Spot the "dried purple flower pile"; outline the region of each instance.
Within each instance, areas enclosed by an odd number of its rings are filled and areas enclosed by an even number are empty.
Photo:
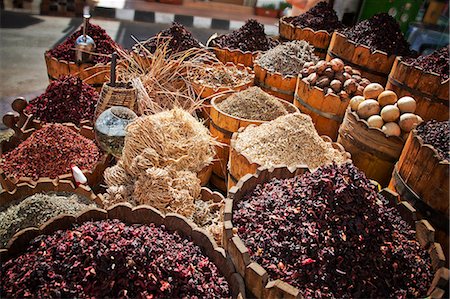
[[[40,236],[33,240],[25,253],[4,263],[1,269],[1,284],[0,293],[6,297],[23,297],[102,298],[106,297],[115,298],[225,298],[230,296],[228,284],[224,277],[220,275],[217,268],[201,251],[199,247],[176,233],[169,233],[162,227],[156,227],[152,224],[148,225],[127,225],[117,220],[106,220],[95,222],[88,222],[71,230],[60,230],[49,236]]]
[[[314,31],[323,30],[327,31],[329,33],[333,33],[336,29],[340,29],[344,26],[339,20],[336,13],[333,9],[327,2],[324,1],[319,3],[305,13],[298,16],[286,18],[286,22],[290,23],[296,26],[303,28],[310,28],[314,30]]]
[[[95,142],[77,133],[68,127],[60,124],[49,124],[36,131],[16,148],[2,156],[0,162],[0,166],[6,174],[17,179],[21,177],[29,177],[36,180],[40,177],[47,177],[54,178],[62,174],[71,173],[71,164],[77,165],[82,170],[86,169],[91,170],[99,160],[101,153]]]
[[[423,139],[424,143],[432,145],[438,152],[440,159],[450,161],[450,151],[449,147],[450,143],[450,121],[443,121],[439,122],[435,120],[430,120],[430,121],[420,124],[416,129],[419,136]]]
[[[424,297],[432,280],[431,262],[425,251],[420,249],[415,239],[415,232],[401,218],[397,211],[380,201],[375,188],[368,180],[363,173],[350,163],[339,166],[335,164],[320,168],[314,172],[290,179],[281,180],[275,179],[258,186],[241,201],[236,203],[233,218],[234,225],[238,228],[238,234],[249,249],[252,258],[267,270],[271,279],[280,279],[298,288],[304,297],[329,298],[399,298]]]
[[[79,125],[80,121],[87,120],[92,122],[94,115],[95,109],[99,96],[98,92],[94,88],[87,84],[77,77],[66,76],[49,84],[45,92],[38,97],[30,101],[26,109],[26,113],[32,114],[37,119],[45,122],[60,123],[70,122]]]
[[[152,53],[154,53],[159,44],[167,42],[167,48],[173,52],[171,53],[176,53],[189,50],[195,48],[201,48],[199,41],[193,37],[192,33],[188,30],[182,25],[176,22],[173,22],[172,26],[158,33],[155,37],[144,43],[144,47]]]
[[[250,18],[243,26],[229,34],[225,35],[221,35],[213,40],[215,44],[222,48],[237,49],[245,52],[246,51],[254,52],[257,51],[265,51],[270,49],[278,45],[278,42],[270,38],[265,34],[264,30],[264,26],[255,20]]]
[[[397,21],[386,13],[381,13],[375,15],[369,19],[360,22],[353,27],[343,30],[343,32],[348,39],[356,43],[368,46],[372,51],[379,50],[386,52],[389,55],[407,56],[411,55],[408,42],[405,39]]]
[[[96,45],[95,52],[104,55],[93,55],[93,63],[106,63],[111,61],[111,54],[120,46],[116,44],[106,32],[104,29],[97,25],[89,24],[88,28],[87,33],[94,41]],[[51,57],[55,57],[59,60],[64,60],[74,62],[75,60],[75,54],[74,45],[76,40],[79,36],[83,34],[83,28],[81,28],[67,38],[65,41],[49,51],[48,52]]]
[[[443,81],[449,78],[449,62],[450,64],[449,57],[450,45],[433,52],[433,53],[424,56],[420,56],[417,58],[409,58],[405,59],[406,62],[411,64],[414,66],[422,67],[421,68],[428,72],[434,72],[442,76],[442,81]]]

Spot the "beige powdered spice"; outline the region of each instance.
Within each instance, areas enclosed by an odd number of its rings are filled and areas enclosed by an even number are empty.
[[[251,126],[246,128],[243,132],[239,133],[235,143],[233,145],[237,151],[250,158],[254,162],[268,167],[280,164],[291,166],[296,166],[300,164],[306,164],[311,169],[334,162],[341,163],[346,160],[345,155],[332,147],[330,143],[325,142],[318,134],[309,116],[304,114],[296,113],[280,117],[270,122],[257,126]]]
[[[221,102],[217,104],[218,108],[222,111],[233,116],[245,119],[267,121],[273,120],[280,116],[288,114],[288,112],[280,100],[273,96],[265,92],[258,87],[251,87],[243,91],[233,94]]]

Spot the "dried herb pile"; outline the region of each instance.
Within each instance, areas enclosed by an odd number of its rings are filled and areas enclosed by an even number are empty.
[[[298,16],[286,18],[287,22],[299,27],[304,28],[310,28],[315,31],[324,30],[332,34],[335,30],[343,28],[343,24],[339,21],[336,13],[330,5],[326,2],[319,2],[319,3],[306,12]]]
[[[265,51],[276,46],[278,42],[270,38],[265,34],[264,30],[264,26],[255,20],[250,18],[243,26],[229,34],[225,35],[221,35],[213,40],[215,44],[222,48],[237,49],[245,52],[246,51],[254,52],[257,51]]]
[[[407,56],[411,54],[408,43],[405,39],[396,20],[386,13],[381,13],[375,15],[372,17],[357,24],[353,27],[343,30],[344,35],[351,41],[360,44],[368,46],[372,51],[379,50],[383,51],[390,55]]]
[[[121,47],[114,42],[104,29],[97,25],[89,24],[88,28],[87,33],[94,41],[96,45],[95,52],[101,55],[93,55],[93,63],[107,63],[111,61],[111,55],[116,49]],[[65,41],[54,48],[48,51],[51,57],[54,57],[60,60],[64,60],[74,62],[75,60],[75,54],[74,45],[76,40],[79,36],[83,34],[83,29],[82,27],[65,40]]]
[[[156,227],[152,224],[148,225],[127,225],[117,220],[106,220],[95,222],[87,222],[70,230],[60,230],[49,236],[39,236],[33,240],[25,253],[4,263],[1,272],[2,294],[6,297],[23,297],[102,298],[106,297],[115,298],[222,298],[231,296],[228,283],[210,259],[203,254],[200,248],[191,241],[175,233],[168,233],[164,227]]]
[[[88,121],[92,122],[94,115],[95,109],[99,96],[98,92],[94,88],[87,84],[77,77],[65,76],[49,84],[45,92],[38,97],[30,101],[26,109],[26,113],[32,114],[37,119],[46,122],[52,122],[61,123],[70,122],[79,125],[81,121]]]
[[[423,139],[424,143],[432,145],[438,152],[440,159],[450,161],[450,121],[443,121],[439,122],[435,120],[431,120],[417,126],[416,130],[418,135]]]
[[[443,81],[449,78],[449,62],[450,64],[449,57],[450,45],[433,52],[433,53],[424,56],[420,56],[417,58],[406,58],[405,61],[411,65],[419,67],[428,72],[433,72],[438,74],[442,77],[442,81]]]
[[[305,164],[312,169],[327,164],[334,162],[340,163],[344,162],[345,158],[343,154],[333,148],[331,144],[327,143],[320,137],[315,129],[311,119],[308,115],[296,113],[280,117],[270,122],[254,127],[248,127],[242,132],[237,135],[236,141],[232,146],[240,153],[250,158],[254,162],[268,167],[281,164],[289,166],[297,166],[301,164]]]
[[[11,203],[0,212],[0,247],[6,247],[8,241],[16,233],[22,229],[29,227],[38,227],[47,221],[56,216],[64,214],[70,214],[74,215],[81,211],[96,207],[97,205],[83,196],[72,193],[38,193],[20,201]]]
[[[63,174],[71,173],[70,164],[76,165],[83,170],[92,170],[102,154],[96,144],[91,140],[77,133],[68,127],[60,124],[49,124],[35,132],[15,149],[2,155],[0,166],[6,174],[17,179],[21,177],[29,177],[35,180],[41,177],[47,177],[54,178]]]
[[[265,92],[258,87],[251,87],[247,89],[233,94],[216,105],[222,111],[233,116],[253,120],[270,121],[280,116],[288,114],[288,112],[282,103],[279,99]]]
[[[232,222],[238,229],[238,234],[250,250],[251,257],[268,271],[271,280],[280,279],[297,287],[305,298],[412,298],[425,297],[432,280],[431,261],[426,251],[421,249],[415,239],[415,231],[403,220],[395,209],[388,207],[386,201],[378,201],[376,189],[356,167],[349,163],[339,166],[335,164],[320,168],[312,173],[290,179],[281,180],[275,179],[258,186],[241,201],[236,203]]]
[[[278,72],[285,76],[297,76],[301,71],[305,63],[310,62],[314,64],[318,62],[318,57],[314,55],[314,48],[307,42],[302,40],[300,41],[292,41],[275,47],[269,50],[259,57],[255,63],[257,63],[265,69],[271,72]]]
[[[251,83],[254,79],[254,74],[250,72],[248,68],[239,68],[233,64],[215,64],[213,65],[205,64],[200,68],[196,68],[190,75],[190,79],[196,83],[200,85],[217,89],[218,88],[234,88]]]
[[[154,37],[143,44],[145,48],[152,53],[154,53],[159,44],[168,42],[167,48],[174,53],[176,53],[194,48],[200,48],[201,46],[198,40],[194,38],[191,32],[185,27],[177,22],[173,22],[172,26],[160,32]]]
[[[104,177],[108,187],[104,205],[109,206],[118,202],[127,201],[135,205],[142,204],[151,205],[164,213],[175,212],[192,219],[197,219],[196,223],[209,231],[213,235],[221,235],[221,218],[217,217],[217,207],[213,202],[209,203],[206,210],[203,203],[199,203],[201,188],[197,173],[213,162],[215,151],[215,147],[218,143],[211,137],[207,128],[187,112],[181,109],[172,110],[138,118],[126,127],[127,133],[121,159],[116,165],[105,170]],[[220,243],[220,237],[216,238]]]

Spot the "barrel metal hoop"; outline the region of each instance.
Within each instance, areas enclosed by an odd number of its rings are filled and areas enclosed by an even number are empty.
[[[401,176],[398,171],[396,165],[394,168],[393,175],[395,183],[394,186],[396,190],[401,196],[404,199],[415,207],[421,213],[425,215],[427,220],[428,218],[434,225],[441,230],[445,230],[448,235],[449,231],[449,219],[445,215],[440,212],[433,209],[418,196],[407,184]]]
[[[333,58],[337,58],[341,59],[344,63],[344,64],[349,65],[355,68],[356,69],[364,71],[371,74],[385,78],[386,78],[387,74],[382,72],[377,71],[372,69],[370,69],[364,66],[358,65],[344,58],[340,57],[334,53],[329,50],[327,52],[329,56]]]
[[[99,87],[98,88],[104,87],[103,86],[103,84],[105,83],[96,83],[92,84],[87,84],[95,88]],[[59,79],[55,78],[49,74],[48,73],[48,77],[51,81],[55,81]]]
[[[259,86],[263,88],[271,90],[278,93],[290,96],[292,96],[294,95],[294,91],[290,91],[282,90],[272,86],[267,85],[263,82],[258,81],[257,84]]]
[[[340,117],[334,114],[321,111],[314,107],[313,107],[305,102],[296,94],[294,96],[297,101],[303,106],[309,110],[323,117],[336,121],[336,122],[340,123],[343,121],[343,117]]]
[[[220,132],[224,134],[227,137],[231,138],[234,132],[231,132],[227,130],[220,127],[214,123],[212,119],[211,118],[210,123],[211,125]]]
[[[395,86],[396,86],[403,89],[407,91],[413,95],[417,95],[422,97],[430,101],[442,104],[448,107],[449,105],[449,101],[447,100],[441,99],[433,95],[431,95],[427,94],[415,89],[411,88],[405,84],[398,81],[390,76],[388,78],[388,82]]]

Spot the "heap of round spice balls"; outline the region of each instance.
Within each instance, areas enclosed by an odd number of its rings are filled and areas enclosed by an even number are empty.
[[[100,298],[225,298],[231,295],[228,283],[211,260],[202,253],[201,249],[190,240],[175,233],[169,233],[164,226],[158,227],[154,225],[127,225],[117,220],[105,220],[94,222],[88,222],[68,230],[60,230],[50,235],[39,236],[32,241],[24,253],[3,263],[1,271],[2,296],[16,298],[25,297]]]
[[[239,201],[234,203],[233,224],[249,251],[252,260],[260,264],[268,273],[271,280],[280,279],[298,288],[304,298],[414,298],[425,297],[433,276],[431,272],[431,261],[427,252],[423,250],[415,239],[415,232],[401,217],[398,211],[377,195],[376,187],[351,163],[339,165],[334,164],[318,169],[314,172],[288,179],[274,179],[258,186]]]
[[[199,41],[193,37],[192,33],[188,30],[182,25],[176,22],[172,22],[172,26],[160,32],[154,37],[142,44],[150,53],[154,53],[157,47],[162,43],[168,43],[167,46],[168,50],[172,51],[172,53],[176,53],[189,50],[195,48],[201,48]]]
[[[305,63],[304,67],[300,73],[304,79],[303,80],[313,86],[323,89],[324,95],[333,94],[338,95],[343,100],[348,100],[353,96],[358,95],[362,95],[364,88],[371,82],[367,79],[361,77],[361,72],[349,66],[344,65],[343,61],[337,57],[328,62],[321,59],[317,64],[310,62]]]
[[[235,117],[252,120],[270,121],[280,116],[288,114],[287,110],[279,99],[265,92],[258,87],[251,87],[247,89],[233,94],[217,104],[217,107],[222,111]]]
[[[249,19],[243,26],[229,34],[220,36],[214,39],[213,43],[221,48],[237,49],[245,52],[248,51],[252,52],[261,51],[265,51],[278,45],[278,42],[272,39],[265,34],[264,30],[264,26],[253,19]]]
[[[50,83],[45,92],[38,97],[30,101],[24,113],[33,114],[34,118],[45,122],[54,123],[60,123],[71,122],[78,126],[82,120],[92,123],[94,116],[95,109],[99,96],[98,92],[91,86],[83,82],[80,78],[71,76],[66,76]]]
[[[327,2],[323,1],[324,2],[320,2],[306,12],[298,16],[285,18],[285,21],[297,27],[306,28],[310,28],[315,31],[324,30],[329,33],[333,33],[336,29],[340,29],[344,26],[339,20],[336,13],[331,6]]]
[[[355,111],[361,119],[367,120],[367,124],[371,127],[380,129],[388,136],[401,136],[402,133],[407,134],[416,126],[423,121],[422,118],[414,113],[416,109],[416,102],[412,97],[406,96],[398,99],[395,92],[388,90],[384,90],[383,86],[377,83],[371,83],[364,88],[363,96],[356,96],[352,98],[349,105],[352,111]]]
[[[6,247],[8,241],[16,233],[22,229],[29,227],[39,227],[47,221],[56,216],[64,214],[69,214],[74,215],[81,211],[96,207],[97,205],[83,196],[73,193],[68,193],[39,193],[28,197],[20,201],[11,203],[0,212],[0,248]]]
[[[93,55],[93,63],[107,63],[111,61],[111,54],[119,48],[121,47],[115,43],[111,38],[105,31],[104,29],[97,25],[89,24],[86,34],[90,36],[94,41],[96,46],[95,48],[95,52],[101,55]],[[82,27],[70,36],[62,43],[47,52],[47,54],[59,60],[64,60],[74,62],[75,60],[75,42],[77,38],[83,34],[83,29]]]
[[[305,63],[315,64],[319,60],[317,56],[314,55],[314,48],[307,42],[302,40],[300,41],[292,41],[277,46],[269,50],[260,56],[254,63],[259,65],[263,68],[273,73],[277,72],[282,74],[284,76],[297,76],[303,68]]]
[[[21,177],[27,177],[36,180],[40,177],[46,177],[55,178],[60,175],[71,173],[71,163],[77,166],[82,170],[92,170],[100,159],[101,153],[95,142],[79,134],[70,128],[60,124],[47,124],[42,128],[34,132],[15,149],[2,155],[0,163],[0,168],[9,176],[18,179]]]

